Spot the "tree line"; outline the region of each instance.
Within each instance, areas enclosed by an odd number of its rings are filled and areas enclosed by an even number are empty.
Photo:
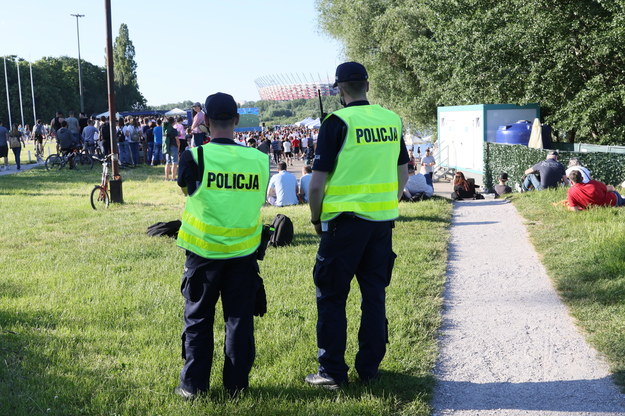
[[[418,128],[435,128],[437,106],[502,103],[540,103],[542,119],[557,130],[561,140],[603,144],[625,144],[625,0],[591,0],[559,1],[529,0],[357,0],[317,0],[321,28],[343,43],[347,57],[364,63],[369,72],[373,98],[399,113],[404,119]]]
[[[45,122],[49,122],[58,110],[66,113],[73,110],[77,115],[80,110],[80,101],[78,73],[78,59],[69,57],[45,57],[32,63],[32,70],[36,115]],[[129,38],[127,25],[122,24],[114,45],[114,58],[116,105],[118,111],[144,108],[147,103],[139,90],[136,73],[136,64],[134,60],[134,48]],[[15,123],[21,123],[20,100],[17,69],[21,80],[22,104],[25,124],[33,125],[34,119],[31,83],[30,78],[30,64],[21,58],[14,55],[5,57],[10,100],[11,120]],[[108,105],[107,76],[105,66],[98,66],[81,59],[83,94],[86,115],[107,111]],[[0,118],[7,126],[9,121],[7,104],[6,83],[2,81],[0,89]]]

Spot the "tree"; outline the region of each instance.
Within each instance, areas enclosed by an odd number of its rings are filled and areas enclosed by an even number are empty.
[[[79,112],[79,99],[77,65],[77,59],[68,57],[46,57],[32,63],[33,79],[37,117],[47,123],[54,115],[56,111],[61,111],[66,114],[70,111]],[[107,106],[106,76],[105,69],[84,61],[82,62],[85,109],[88,115],[105,111]],[[33,125],[32,95],[29,66],[27,62],[18,57],[20,70],[22,95],[25,124]],[[19,91],[17,81],[16,56],[7,57],[7,70],[11,107],[12,122],[20,123]],[[0,114],[3,121],[8,124],[5,83],[3,79],[0,88]]]
[[[625,63],[625,0],[585,0],[550,2],[542,0],[391,0],[317,0],[321,28],[344,43],[346,55],[351,59],[360,61],[367,66],[373,86],[372,97],[384,103],[417,127],[435,127],[437,106],[488,103],[540,103],[544,120],[576,141],[603,144],[625,144]]]
[[[122,23],[120,26],[119,33],[115,40],[113,48],[114,75],[115,79],[116,108],[121,111],[135,109],[141,109],[145,107],[146,101],[139,90],[136,72],[137,66],[135,59],[135,50],[132,42],[129,38],[129,33],[127,25]]]

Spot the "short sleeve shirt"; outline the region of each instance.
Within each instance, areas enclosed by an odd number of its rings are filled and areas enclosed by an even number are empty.
[[[325,172],[333,172],[336,164],[336,160],[347,135],[347,124],[337,116],[331,115],[322,123],[319,133],[319,139],[317,143],[315,158],[313,165],[313,170]],[[400,151],[398,161],[398,165],[408,164],[409,160],[409,156],[403,138],[399,141]],[[369,105],[369,101],[362,101],[351,102],[348,106]]]
[[[538,163],[532,167],[533,170],[539,172],[540,176],[541,187],[544,189],[549,188],[554,188],[558,186],[558,184],[564,175],[566,171],[563,165],[556,160],[552,159],[548,159],[542,161]]]
[[[587,183],[578,183],[569,188],[567,194],[568,205],[572,207],[576,206],[585,209],[590,205],[601,206],[615,206],[617,202],[617,197],[615,193],[607,190],[607,186],[603,183],[595,180],[591,180]]]

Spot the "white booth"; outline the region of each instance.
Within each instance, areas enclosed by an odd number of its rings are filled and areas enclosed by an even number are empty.
[[[484,141],[495,142],[496,131],[499,126],[513,123],[520,120],[533,120],[540,117],[540,108],[538,104],[530,104],[521,106],[512,104],[481,104],[477,105],[455,106],[438,107],[437,114],[438,138],[435,155],[438,166],[465,172],[468,176],[475,177],[477,183],[481,183],[484,172]]]

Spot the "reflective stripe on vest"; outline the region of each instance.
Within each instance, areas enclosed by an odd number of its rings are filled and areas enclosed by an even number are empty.
[[[377,105],[347,107],[332,113],[344,121],[348,129],[344,144],[338,155],[335,169],[328,177],[322,205],[321,221],[328,221],[343,212],[352,212],[362,217],[375,221],[391,220],[398,217],[398,189],[397,164],[401,142],[401,120],[396,114]]]
[[[210,143],[203,146],[204,168],[202,179],[196,191],[187,198],[177,242],[179,246],[205,258],[223,259],[246,256],[254,252],[260,243],[262,227],[260,216],[260,209],[264,203],[269,174],[268,156],[257,150],[237,145]],[[196,162],[198,157],[197,147],[190,150]]]

